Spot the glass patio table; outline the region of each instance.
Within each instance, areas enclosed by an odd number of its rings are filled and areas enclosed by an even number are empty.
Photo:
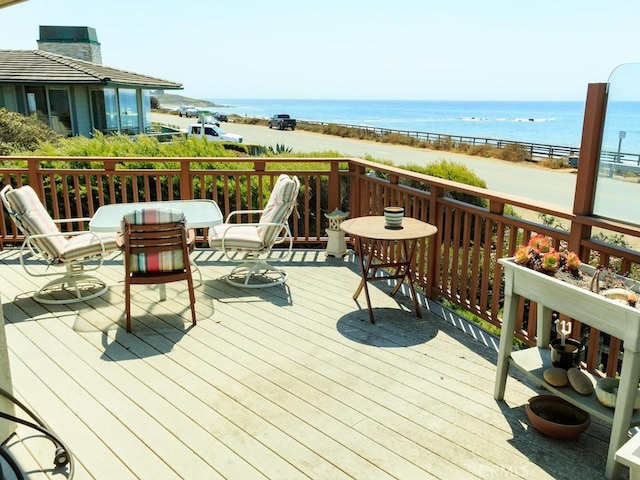
[[[186,229],[205,228],[211,227],[223,223],[223,216],[216,202],[212,200],[197,199],[195,200],[184,200],[141,202],[123,203],[104,205],[98,208],[94,215],[89,223],[89,230],[97,232],[119,232],[121,227],[121,221],[124,215],[129,212],[141,208],[172,208],[181,211],[185,214],[186,224]]]
[[[185,228],[189,230],[199,228],[208,228],[223,223],[223,215],[215,201],[203,199],[185,200],[142,202],[123,203],[104,205],[98,208],[89,223],[89,230],[96,232],[120,232],[122,218],[126,213],[142,208],[172,208],[183,212],[185,216]],[[189,261],[193,270],[197,271],[200,279],[200,286],[202,282],[202,275],[196,263],[190,257]],[[163,284],[160,289],[165,289]]]

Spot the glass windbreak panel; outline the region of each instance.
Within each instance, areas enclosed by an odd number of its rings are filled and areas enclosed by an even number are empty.
[[[119,89],[120,120],[122,133],[131,134],[136,134],[140,132],[139,125],[138,104],[137,99],[136,90],[132,89]]]
[[[141,93],[142,114],[143,122],[143,126],[142,131],[145,133],[152,133],[151,108],[151,96],[150,91],[144,89]]]
[[[27,98],[28,114],[31,116],[36,116],[38,120],[39,120],[49,126],[48,106],[47,108],[46,90],[45,87],[25,87]]]
[[[119,129],[116,90],[112,88],[106,88],[102,90],[91,90],[91,98],[93,117],[93,125],[94,129],[105,133],[117,132]]]
[[[51,117],[51,126],[53,130],[62,135],[67,136],[71,136],[72,132],[71,118],[68,91],[65,89],[54,89],[50,88],[48,92]]]
[[[640,196],[640,63],[619,65],[610,75],[608,85],[606,113],[601,146],[593,211],[594,215],[633,224],[640,224],[640,202],[636,201]]]

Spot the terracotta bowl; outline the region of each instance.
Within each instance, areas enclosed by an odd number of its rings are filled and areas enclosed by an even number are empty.
[[[582,410],[568,402],[558,397],[551,395],[540,395],[529,399],[529,403],[525,407],[526,413],[533,427],[541,433],[550,437],[561,439],[568,439],[576,437],[586,430],[590,424],[590,414]]]

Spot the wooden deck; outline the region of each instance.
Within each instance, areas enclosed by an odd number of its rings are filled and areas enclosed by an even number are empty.
[[[578,478],[603,479],[610,428],[596,422],[575,442],[548,439],[531,428],[522,407],[537,390],[513,377],[508,380],[505,403],[493,400],[496,354],[490,338],[432,304],[421,320],[411,312],[411,301],[398,295],[401,304],[386,294],[391,289],[379,281],[371,289],[377,324],[370,325],[363,293],[359,303],[351,298],[360,278],[355,261],[326,258],[323,251],[299,251],[286,267],[290,277],[286,287],[247,291],[230,286],[220,278],[230,269],[218,253],[199,249],[193,255],[204,276],[204,284],[196,289],[198,325],[192,328],[184,284],[168,285],[168,300],[158,304],[158,291],[146,287],[135,288],[133,331],[128,335],[123,327],[122,259],[113,259],[99,272],[112,286],[104,296],[75,306],[45,306],[30,299],[35,285],[45,283],[23,274],[15,249],[0,252],[1,289],[14,390],[70,447],[75,460],[75,479],[339,479]],[[66,472],[52,471],[54,447],[24,426],[6,444],[34,479],[66,478]]]

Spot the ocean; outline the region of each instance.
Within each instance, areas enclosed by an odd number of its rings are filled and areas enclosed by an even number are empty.
[[[315,121],[454,135],[479,137],[551,145],[580,147],[585,101],[454,101],[334,100],[220,99],[209,99],[217,104],[225,106],[217,108],[220,112],[260,118],[267,118],[276,113],[287,113],[299,120]],[[618,147],[618,131],[625,131],[623,151],[640,152],[640,128],[638,103],[634,102],[618,102],[618,107],[607,123],[604,148],[613,151]]]
[[[218,109],[225,114],[233,113],[252,117],[267,118],[276,113],[287,113],[299,120],[315,121],[377,127],[401,130],[481,137],[565,146],[579,146],[580,142],[584,108],[584,102],[528,102],[486,101],[402,101],[368,100],[275,100],[253,99],[214,99],[214,103],[226,106]]]

